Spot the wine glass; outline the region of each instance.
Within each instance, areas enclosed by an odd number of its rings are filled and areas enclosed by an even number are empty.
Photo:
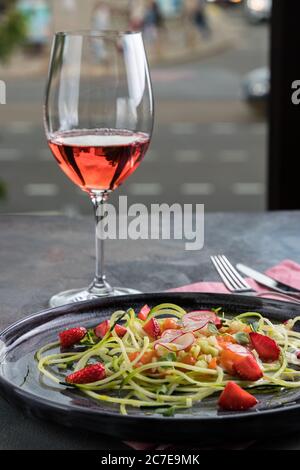
[[[107,296],[119,295],[138,292],[132,289],[122,288],[113,288],[106,280],[103,268],[104,256],[103,237],[99,236],[99,228],[105,216],[105,203],[110,193],[123,183],[139,166],[149,146],[153,127],[153,97],[148,65],[141,32],[94,31],[58,32],[54,38],[51,56],[44,111],[45,128],[49,147],[62,170],[73,182],[89,195],[94,207],[96,222],[96,267],[95,278],[89,287],[63,292],[51,298],[50,305],[54,307],[74,302]]]

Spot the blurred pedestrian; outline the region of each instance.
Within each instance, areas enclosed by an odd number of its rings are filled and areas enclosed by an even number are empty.
[[[27,22],[27,43],[29,47],[29,52],[38,55],[44,51],[48,43],[51,32],[51,13],[50,8],[46,0],[19,0],[16,4],[17,10],[23,14]]]
[[[148,3],[144,20],[143,28],[145,37],[150,43],[159,43],[159,33],[164,30],[165,25],[163,16],[161,12],[160,8],[156,0],[150,0]]]
[[[206,0],[197,0],[196,7],[194,13],[194,22],[196,26],[201,33],[204,38],[208,38],[211,34],[211,30],[209,25],[207,16],[206,11]]]
[[[144,1],[142,0],[129,0],[129,17],[130,29],[134,31],[140,31],[143,29],[145,14],[145,10]]]

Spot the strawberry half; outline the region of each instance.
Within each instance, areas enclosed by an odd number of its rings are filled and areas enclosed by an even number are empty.
[[[97,326],[96,327],[94,330],[95,335],[99,338],[103,338],[109,330],[110,326],[109,320],[105,320]]]
[[[256,350],[261,360],[265,362],[272,362],[278,360],[280,353],[280,349],[277,343],[272,339],[267,336],[257,333],[253,332],[249,334],[253,348]]]
[[[263,375],[263,373],[259,365],[255,359],[251,354],[248,355],[240,359],[236,362],[234,363],[234,367],[236,372],[239,376],[241,378],[245,380],[252,381],[256,381],[260,379]]]
[[[59,334],[60,343],[62,348],[68,348],[79,342],[83,339],[87,332],[86,328],[82,327],[74,327],[76,328],[69,329],[64,331],[60,333]]]
[[[147,318],[151,310],[149,306],[147,304],[143,306],[138,314],[139,315],[137,315],[140,320],[145,321]]]
[[[110,325],[109,320],[105,320],[94,329],[94,331],[95,335],[99,338],[103,338],[106,335],[110,328]],[[121,325],[117,324],[114,329],[116,333],[119,337],[123,337],[126,333],[127,332],[127,328]]]
[[[122,337],[127,333],[127,328],[121,325],[117,324],[114,329],[117,335],[117,336]]]
[[[151,337],[155,339],[156,339],[161,335],[161,331],[160,326],[156,319],[155,318],[151,318],[143,327],[143,330]]]
[[[105,366],[101,363],[95,363],[75,372],[71,374],[66,377],[66,382],[73,384],[83,384],[92,383],[104,379],[106,376]]]
[[[218,401],[218,405],[224,410],[239,411],[250,409],[258,403],[258,400],[252,395],[244,390],[238,385],[234,382],[230,381],[227,384],[225,388],[221,394]]]

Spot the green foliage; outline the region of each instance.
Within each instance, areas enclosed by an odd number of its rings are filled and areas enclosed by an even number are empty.
[[[27,28],[27,22],[23,14],[14,9],[9,9],[0,19],[0,61],[6,62],[16,47],[20,45],[24,42],[26,38]]]

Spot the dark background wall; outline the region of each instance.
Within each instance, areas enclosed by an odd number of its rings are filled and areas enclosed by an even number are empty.
[[[300,2],[296,0],[273,0],[273,9],[271,35],[271,97],[269,110],[270,115],[269,162],[269,186],[268,195],[269,209],[273,210],[284,209],[300,209],[300,104],[296,105],[292,103],[292,95],[294,91],[291,84],[296,80],[300,80]]]

